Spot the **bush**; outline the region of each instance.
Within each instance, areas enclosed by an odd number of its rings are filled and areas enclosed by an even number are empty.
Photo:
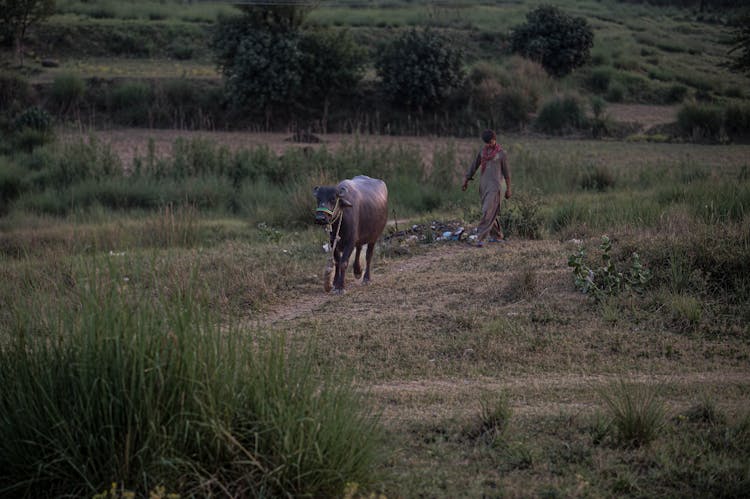
[[[561,134],[584,128],[587,124],[587,120],[584,112],[577,98],[570,96],[557,96],[543,105],[536,119],[535,126],[540,130],[546,133]]]
[[[381,78],[380,87],[383,94],[394,104],[408,109],[421,111],[434,108],[446,102],[450,94],[462,84],[464,79],[461,51],[445,37],[433,31],[411,29],[386,46],[378,55],[375,64],[378,74]]]
[[[86,87],[85,82],[78,75],[71,73],[64,73],[54,78],[50,93],[50,98],[53,104],[58,111],[64,113],[78,106],[82,100],[85,93]]]
[[[569,16],[556,7],[543,5],[526,14],[527,23],[514,28],[511,35],[511,50],[533,60],[540,62],[547,72],[551,75],[559,77],[566,75],[576,68],[586,63],[590,55],[590,50],[593,45],[594,35],[592,30],[585,18]]]
[[[12,74],[6,74],[4,71],[0,76],[0,113],[13,111],[17,108],[21,108],[31,104],[33,91],[31,86],[27,80],[21,76]]]
[[[721,110],[714,106],[694,104],[689,104],[682,107],[679,111],[677,117],[677,125],[678,129],[683,135],[687,136],[696,141],[709,140],[719,140],[722,129],[722,123],[723,119]]]
[[[0,156],[0,215],[6,213],[9,206],[21,193],[23,184],[23,178],[24,172],[19,166]]]
[[[727,135],[732,138],[746,138],[750,136],[750,105],[731,104],[726,107],[724,114],[724,124]]]
[[[15,121],[15,128],[20,129],[27,128],[41,132],[50,132],[52,129],[52,119],[48,112],[41,108],[36,107],[29,108],[18,116]]]
[[[301,96],[302,75],[300,69],[302,62],[299,31],[291,29],[276,29],[248,16],[223,18],[217,23],[211,44],[219,67],[225,78],[228,96],[235,106],[248,111],[265,113],[267,123],[276,110],[288,110],[291,103]]]
[[[612,77],[612,69],[608,67],[597,67],[592,70],[586,81],[588,87],[595,93],[603,94],[608,91]]]
[[[151,117],[151,106],[153,99],[153,92],[151,87],[145,82],[134,81],[118,83],[110,92],[108,97],[108,106],[115,120],[120,124],[132,126],[145,125],[149,124]]]

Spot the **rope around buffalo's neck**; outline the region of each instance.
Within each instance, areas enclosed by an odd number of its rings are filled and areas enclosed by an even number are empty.
[[[330,235],[333,231],[333,224],[339,221],[335,237],[332,245],[331,254],[331,260],[334,260],[335,251],[337,244],[340,239],[339,235],[342,223],[343,213],[339,206],[340,202],[340,198],[337,197],[336,203],[333,210],[332,215],[331,221],[326,225],[326,230]]]

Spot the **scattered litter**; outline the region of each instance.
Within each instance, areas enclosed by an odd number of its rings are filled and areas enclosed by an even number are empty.
[[[414,224],[409,228],[402,230],[392,230],[384,236],[384,240],[399,240],[403,243],[411,243],[418,242],[428,244],[428,243],[448,241],[465,241],[468,235],[460,221],[431,221],[433,222],[421,224]]]
[[[573,238],[575,239],[569,239],[568,243],[571,243],[576,245],[580,245],[582,244],[582,240]]]
[[[127,253],[125,252],[115,252],[111,250],[109,252],[109,256],[123,256]]]
[[[324,252],[329,252],[331,248],[330,247],[329,243],[324,243],[322,247]]]

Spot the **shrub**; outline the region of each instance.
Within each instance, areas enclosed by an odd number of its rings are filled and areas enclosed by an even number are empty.
[[[6,213],[10,203],[18,197],[22,191],[24,171],[16,164],[3,157],[0,157],[0,214]]]
[[[549,74],[560,77],[565,75],[587,62],[594,39],[594,34],[586,19],[581,17],[571,17],[555,7],[543,5],[526,14],[527,23],[514,28],[511,35],[511,50],[531,59],[540,62]]]
[[[731,138],[742,138],[750,136],[750,105],[729,104],[724,111],[724,124],[726,132]]]
[[[600,165],[589,165],[583,172],[581,176],[580,185],[584,190],[595,190],[601,192],[608,190],[614,187],[616,183],[616,178],[614,172],[606,166]]]
[[[27,79],[15,74],[8,74],[4,72],[0,76],[0,113],[11,111],[15,108],[19,108],[27,106],[32,102],[32,88]]]
[[[696,140],[718,140],[722,129],[722,112],[718,107],[705,105],[689,104],[682,107],[679,111],[677,117],[677,127],[682,134]]]
[[[289,109],[289,104],[301,96],[302,75],[300,69],[302,62],[302,53],[300,49],[300,35],[298,31],[290,29],[275,29],[248,16],[220,19],[216,26],[211,44],[218,65],[225,78],[228,96],[235,105],[242,109],[264,113],[268,124],[275,111]]]
[[[572,268],[577,289],[584,293],[589,294],[597,301],[601,301],[610,296],[616,295],[623,291],[633,291],[640,292],[651,279],[652,275],[650,271],[642,266],[638,253],[632,253],[630,269],[626,272],[617,269],[611,253],[612,245],[608,236],[602,236],[601,251],[602,266],[594,269],[585,262],[585,251],[581,246],[577,253],[570,256],[567,265]]]
[[[77,75],[73,73],[63,73],[54,79],[50,92],[50,98],[53,104],[60,112],[64,113],[78,106],[82,100],[85,93],[86,87],[85,82]]]
[[[381,80],[380,86],[383,93],[394,104],[409,109],[416,110],[431,109],[445,102],[450,94],[462,84],[464,77],[461,51],[445,37],[431,30],[422,30],[410,29],[388,45],[378,54],[375,65]]]
[[[52,129],[52,119],[48,112],[41,108],[37,107],[31,107],[26,110],[17,117],[15,121],[15,127],[18,129],[29,128],[41,132],[50,132]]]
[[[516,130],[522,129],[530,122],[530,113],[534,111],[534,106],[532,100],[524,93],[520,90],[512,89],[502,90],[497,97],[498,113],[498,126],[503,129]]]
[[[665,422],[665,411],[664,404],[659,398],[658,390],[654,387],[642,384],[633,384],[620,381],[600,391],[600,395],[606,406],[612,420],[611,425],[615,433],[615,437],[619,444],[630,447],[637,447],[648,444],[658,437],[659,433]]]
[[[615,82],[610,85],[606,94],[606,101],[618,103],[623,101],[626,93],[626,89],[624,87],[621,83]]]
[[[540,239],[542,235],[543,218],[540,212],[541,204],[538,197],[522,193],[516,193],[511,199],[506,201],[501,211],[500,221],[505,237],[516,235],[523,238],[532,239]]]
[[[153,99],[153,92],[151,87],[145,82],[134,81],[118,83],[110,92],[108,101],[109,107],[112,112],[114,119],[121,124],[134,126],[148,124],[150,120],[150,110]]]
[[[561,134],[575,130],[579,130],[585,127],[587,123],[584,111],[579,103],[578,99],[572,96],[557,96],[543,105],[537,117],[535,124],[538,129],[544,132],[549,133]]]
[[[608,67],[597,67],[592,70],[586,81],[587,85],[593,92],[601,94],[605,93],[608,91],[612,77],[612,70]]]

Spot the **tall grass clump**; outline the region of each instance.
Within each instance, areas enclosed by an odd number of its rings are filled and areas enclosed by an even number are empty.
[[[66,72],[56,77],[53,81],[50,93],[50,99],[53,106],[61,113],[66,113],[77,107],[83,100],[86,89],[86,85],[83,79],[75,73]]]
[[[301,354],[285,351],[282,341],[249,341],[248,334],[233,327],[223,330],[206,305],[196,278],[166,293],[158,270],[127,266],[127,271],[95,262],[89,271],[69,281],[77,290],[74,306],[50,306],[41,311],[20,300],[14,303],[10,321],[0,335],[0,495],[37,497],[90,496],[116,483],[143,496],[158,486],[189,496],[341,496],[347,482],[370,483],[376,457],[377,419],[368,412],[364,396],[332,375],[318,373],[313,353]],[[153,283],[144,291],[134,284],[141,281]]]
[[[536,127],[543,132],[553,134],[561,134],[579,130],[585,127],[587,123],[583,107],[575,96],[557,96],[543,104],[535,122]]]
[[[689,137],[693,140],[699,141],[708,140],[714,141],[719,139],[722,129],[723,119],[721,109],[715,106],[696,104],[689,104],[682,107],[679,111],[677,117],[677,126],[682,134]]]
[[[637,384],[620,381],[599,392],[611,418],[611,426],[617,443],[629,447],[637,447],[648,444],[657,438],[660,430],[665,423],[665,407],[656,388],[645,384]]]

